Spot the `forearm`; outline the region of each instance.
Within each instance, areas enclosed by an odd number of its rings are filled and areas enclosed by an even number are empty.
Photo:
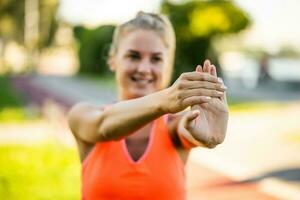
[[[150,122],[164,114],[165,114],[161,106],[161,102],[163,101],[163,90],[143,97],[131,100],[122,101],[113,105],[102,113],[102,118],[101,123],[99,126],[99,134],[101,134],[102,140],[117,140],[123,137],[128,135],[133,132]]]

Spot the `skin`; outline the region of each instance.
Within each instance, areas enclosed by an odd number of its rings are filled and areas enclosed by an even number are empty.
[[[103,110],[101,107],[86,103],[79,103],[72,107],[68,114],[69,124],[77,142],[82,162],[96,142],[117,140],[126,137],[127,148],[133,159],[138,159],[143,153],[147,145],[147,141],[153,120],[165,114],[170,114],[170,119],[168,122],[168,127],[172,138],[179,139],[180,145],[176,143],[176,147],[181,158],[185,161],[191,147],[201,146],[211,148],[223,142],[226,133],[228,118],[228,108],[226,100],[226,88],[223,83],[217,76],[216,68],[207,59],[203,66],[198,65],[195,71],[183,73],[176,81],[173,85],[167,88],[163,88],[162,83],[164,78],[163,69],[167,66],[168,54],[168,50],[158,34],[150,30],[137,29],[124,35],[118,47],[117,53],[110,58],[109,62],[111,70],[115,72],[117,81],[118,89],[119,102],[114,104],[108,109]],[[190,110],[184,111],[190,106]],[[134,110],[134,112],[127,112],[130,110]],[[185,144],[189,143],[189,147]]]

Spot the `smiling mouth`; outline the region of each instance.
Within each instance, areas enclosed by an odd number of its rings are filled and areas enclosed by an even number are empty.
[[[143,84],[148,84],[153,82],[155,80],[151,79],[142,79],[138,78],[131,76],[133,77],[130,77],[131,80],[136,83]]]

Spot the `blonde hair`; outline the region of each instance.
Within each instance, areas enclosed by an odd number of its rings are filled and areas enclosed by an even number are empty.
[[[167,67],[164,68],[163,75],[163,87],[167,87],[171,80],[173,70],[174,60],[176,45],[175,33],[171,23],[168,18],[164,16],[159,14],[141,12],[141,11],[137,13],[136,17],[116,27],[115,31],[114,31],[112,43],[109,52],[109,57],[113,56],[117,53],[119,44],[124,34],[137,29],[142,29],[154,31],[159,35],[164,43],[168,50],[168,54]]]

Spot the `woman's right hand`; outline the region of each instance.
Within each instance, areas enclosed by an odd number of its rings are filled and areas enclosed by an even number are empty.
[[[200,72],[196,70],[197,71],[191,72],[182,73],[172,86],[163,90],[163,96],[162,103],[163,101],[162,109],[167,113],[176,113],[181,111],[187,108],[187,107],[203,103],[209,102],[212,97],[221,97],[226,89],[222,84],[222,82],[219,82],[218,78],[207,73]]]

